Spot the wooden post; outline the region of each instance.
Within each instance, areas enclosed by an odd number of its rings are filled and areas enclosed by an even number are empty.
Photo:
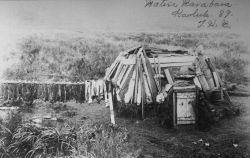
[[[173,92],[173,126],[175,129],[177,124],[175,123],[177,123],[176,118],[176,92]]]
[[[113,105],[113,102],[112,89],[113,91],[111,83],[109,83],[109,87],[108,96],[109,102],[110,112],[111,122],[114,126],[115,124],[114,109]]]

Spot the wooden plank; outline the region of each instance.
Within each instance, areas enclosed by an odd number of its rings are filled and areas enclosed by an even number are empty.
[[[117,91],[118,97],[119,95],[122,100],[123,100],[126,93],[129,89],[129,85],[132,77],[133,75],[135,65],[129,65],[131,66],[130,71],[129,69],[126,75],[123,80],[125,82],[121,83],[121,84],[119,88],[120,91],[118,93]]]
[[[152,97],[148,83],[146,78],[146,74],[144,72],[143,74],[144,84],[145,90],[145,94],[146,102],[147,104],[151,104],[153,102]]]
[[[156,99],[156,97],[160,88],[159,81],[159,80],[154,77],[155,73],[153,69],[152,64],[151,64],[146,56],[146,54],[144,50],[143,48],[143,50],[144,58],[142,59],[145,59],[146,66],[148,71],[148,77],[150,80],[149,79],[150,83],[150,84],[152,88],[151,91],[152,89],[152,98],[154,102]]]
[[[143,48],[142,53],[142,57],[141,55],[142,62],[144,66],[144,69],[146,73],[147,84],[149,85],[150,91],[152,98],[153,102],[157,101],[156,100],[156,97],[158,93],[158,89],[159,90],[157,86],[157,82],[154,77],[155,73],[152,67],[152,66],[148,60],[148,59],[144,50]]]
[[[139,77],[138,62],[138,58],[136,58],[136,62],[137,62],[135,67],[136,75],[135,82],[134,97],[132,102],[135,103],[137,103],[138,87],[139,83]]]
[[[156,66],[155,55],[153,55],[154,64],[153,65],[155,72],[155,73],[158,72],[157,68],[159,67]],[[152,63],[151,62],[151,64],[152,64]]]
[[[158,59],[158,73],[160,76],[161,72],[161,67],[159,55],[157,59]],[[159,85],[159,91],[161,91],[161,87],[162,89],[161,84],[161,79],[158,79],[160,87]]]
[[[120,86],[121,89],[125,88],[124,87],[124,83],[127,82],[125,81],[129,79],[130,81],[130,78],[128,78],[129,75],[133,69],[133,65],[128,65],[128,68],[125,74],[122,79]]]
[[[170,84],[166,84],[165,86],[165,90],[168,94],[169,90],[174,86]]]
[[[207,60],[210,66],[213,71],[214,72],[215,72],[218,79],[218,81],[221,87],[222,86],[223,88],[224,85],[217,72],[214,65],[213,64],[208,57]]]
[[[121,52],[120,54],[127,54],[131,52],[134,52],[135,50],[140,48],[141,46],[142,45],[139,45],[135,46],[126,50]]]
[[[110,80],[110,76],[114,73],[113,72],[117,66],[120,62],[122,58],[122,54],[120,53],[113,63],[111,65],[107,70],[106,74],[104,78],[106,80]]]
[[[135,88],[135,83],[136,77],[135,79],[136,75],[136,71],[134,69],[133,74],[131,80],[129,82],[128,89],[124,96],[124,102],[127,104],[131,101],[133,97],[133,93]]]
[[[128,68],[128,65],[124,65],[124,66],[121,71],[121,72],[117,78],[117,81],[116,83],[119,87],[121,82],[123,79],[125,78],[123,78]]]
[[[207,91],[211,89],[210,88],[206,80],[206,79],[203,74],[199,74],[198,76],[197,74],[197,77],[200,83],[203,90],[203,91]]]
[[[140,105],[142,101],[142,83],[140,82],[142,82],[141,78],[142,78],[141,74],[140,70],[141,72],[140,66],[141,68],[141,63],[138,57],[138,90],[137,95],[138,93],[137,98],[137,103],[136,101],[137,105]]]
[[[147,77],[144,79],[147,79],[143,82],[147,82],[144,84],[149,86],[148,87],[150,91],[151,94],[154,95],[153,85],[154,86],[153,84],[155,84],[150,80],[154,79],[149,77],[154,75],[148,73],[151,73],[148,71],[148,67],[147,67],[145,58],[144,57],[143,53],[141,53],[141,61],[144,71],[146,75],[145,77]]]
[[[115,73],[114,77],[111,79],[113,83],[116,83],[118,79],[118,77],[122,71],[125,66],[125,64],[124,66],[121,62],[118,66],[117,71]]]
[[[215,88],[219,88],[220,86],[218,82],[218,80],[215,70],[215,68],[212,64],[209,58],[205,59],[205,60],[210,71],[211,72],[214,85]]]
[[[125,59],[121,61],[122,64],[127,65],[134,65],[136,63],[136,59],[134,58],[130,59],[132,58],[128,59]]]
[[[150,77],[148,69],[146,63],[145,59],[142,53],[141,55],[141,60],[142,66],[144,70],[145,74],[146,72],[146,78],[148,83],[149,81],[150,91],[152,91],[152,86],[150,82]]]
[[[152,90],[153,88],[154,92],[156,87],[156,91],[158,92],[160,88],[159,79],[155,76],[158,71],[158,68],[154,60],[154,65],[153,67],[152,65],[149,61],[147,57],[145,57],[146,65],[148,69],[150,76],[150,78],[152,78],[155,80],[151,80],[151,83],[153,86]],[[144,53],[145,55],[145,50]],[[154,59],[155,61],[155,58]],[[153,68],[154,67],[154,70]]]
[[[169,69],[164,69],[165,74],[169,84],[173,84],[174,82],[174,81],[169,71]]]
[[[193,80],[195,85],[201,89],[202,89],[202,87],[197,77],[196,76]]]
[[[215,83],[216,88],[219,88],[220,86],[219,80],[216,72],[212,72],[214,81]]]
[[[174,90],[184,90],[182,91],[189,90],[190,89],[195,90],[196,87],[193,85],[189,86],[181,87],[176,87],[175,85]]]
[[[196,122],[196,120],[178,120],[178,124],[180,125],[191,124],[195,124]]]
[[[114,112],[113,101],[113,97],[111,91],[112,91],[111,86],[111,82],[110,85],[108,86],[110,86],[108,94],[109,100],[110,113],[111,123],[115,125],[115,119]]]
[[[177,56],[178,57],[174,56],[173,57],[169,56],[171,57],[165,57],[159,58],[159,61],[157,61],[161,64],[170,63],[184,63],[189,62],[193,63],[196,59],[198,57],[194,56],[179,56],[181,57]],[[154,59],[153,58],[149,58],[150,63],[152,64],[154,63]]]
[[[207,59],[210,64],[210,65],[215,72],[217,74],[215,75],[217,78],[220,86],[223,87],[224,85],[217,72],[214,66],[210,60],[209,58]],[[231,100],[230,97],[225,89],[223,89],[223,93],[224,97],[228,102],[231,106],[233,105]]]
[[[204,92],[210,90],[210,88],[204,75],[201,71],[202,70],[198,67],[196,70],[196,74],[198,75],[196,75],[199,81],[199,83],[200,83],[202,88]]]
[[[192,92],[178,93],[177,92],[176,104],[177,110],[176,108],[177,114],[177,125],[181,123],[181,124],[186,123],[184,124],[191,123],[195,123],[195,111],[194,107],[196,95],[196,89],[191,89],[193,90]]]
[[[216,70],[210,59],[211,58],[206,58],[205,60],[209,68],[212,72],[215,72]]]
[[[176,67],[185,66],[189,66],[193,64],[192,62],[184,62],[180,63],[162,63],[161,66],[162,68],[171,67]],[[152,66],[154,67],[153,64]]]
[[[141,82],[141,100],[142,114],[142,119],[144,119],[145,118],[144,113],[144,105],[145,101],[144,103],[145,93],[144,87],[143,72],[142,67],[139,67],[140,78]]]
[[[142,89],[141,85],[141,81],[139,77],[138,81],[138,85],[137,96],[136,100],[137,98],[136,102],[138,106],[139,105],[141,104],[142,96],[142,90],[140,89]]]
[[[175,129],[177,124],[176,117],[176,94],[174,91],[173,96],[173,126]]]

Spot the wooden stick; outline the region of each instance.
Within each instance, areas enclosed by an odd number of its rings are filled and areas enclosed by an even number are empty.
[[[108,95],[109,99],[110,113],[111,123],[115,125],[115,121],[114,110],[113,103],[112,88],[111,83],[109,83],[109,90]]]
[[[164,69],[165,74],[169,84],[173,84],[174,82],[174,81],[169,71],[169,69]]]

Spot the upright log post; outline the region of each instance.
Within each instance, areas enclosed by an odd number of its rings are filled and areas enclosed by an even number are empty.
[[[109,102],[110,112],[111,123],[114,125],[115,125],[114,108],[113,106],[113,102],[112,89],[113,91],[112,87],[111,82],[109,82],[108,95]]]

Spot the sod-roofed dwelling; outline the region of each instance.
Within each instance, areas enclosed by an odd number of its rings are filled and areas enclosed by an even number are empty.
[[[216,109],[211,103],[215,104],[219,103],[230,107],[232,104],[221,79],[210,59],[204,56],[199,52],[194,53],[184,49],[161,49],[144,46],[140,46],[121,52],[117,58],[107,70],[105,78],[113,87],[113,100],[117,100],[124,105],[137,106],[141,107],[142,117],[145,118],[144,114],[145,108],[160,105],[167,108],[169,112],[165,115],[171,115],[171,121],[174,126],[181,124],[193,124],[197,123],[199,116],[199,107],[202,103],[200,98],[209,102],[210,103],[206,105],[212,113]]]

